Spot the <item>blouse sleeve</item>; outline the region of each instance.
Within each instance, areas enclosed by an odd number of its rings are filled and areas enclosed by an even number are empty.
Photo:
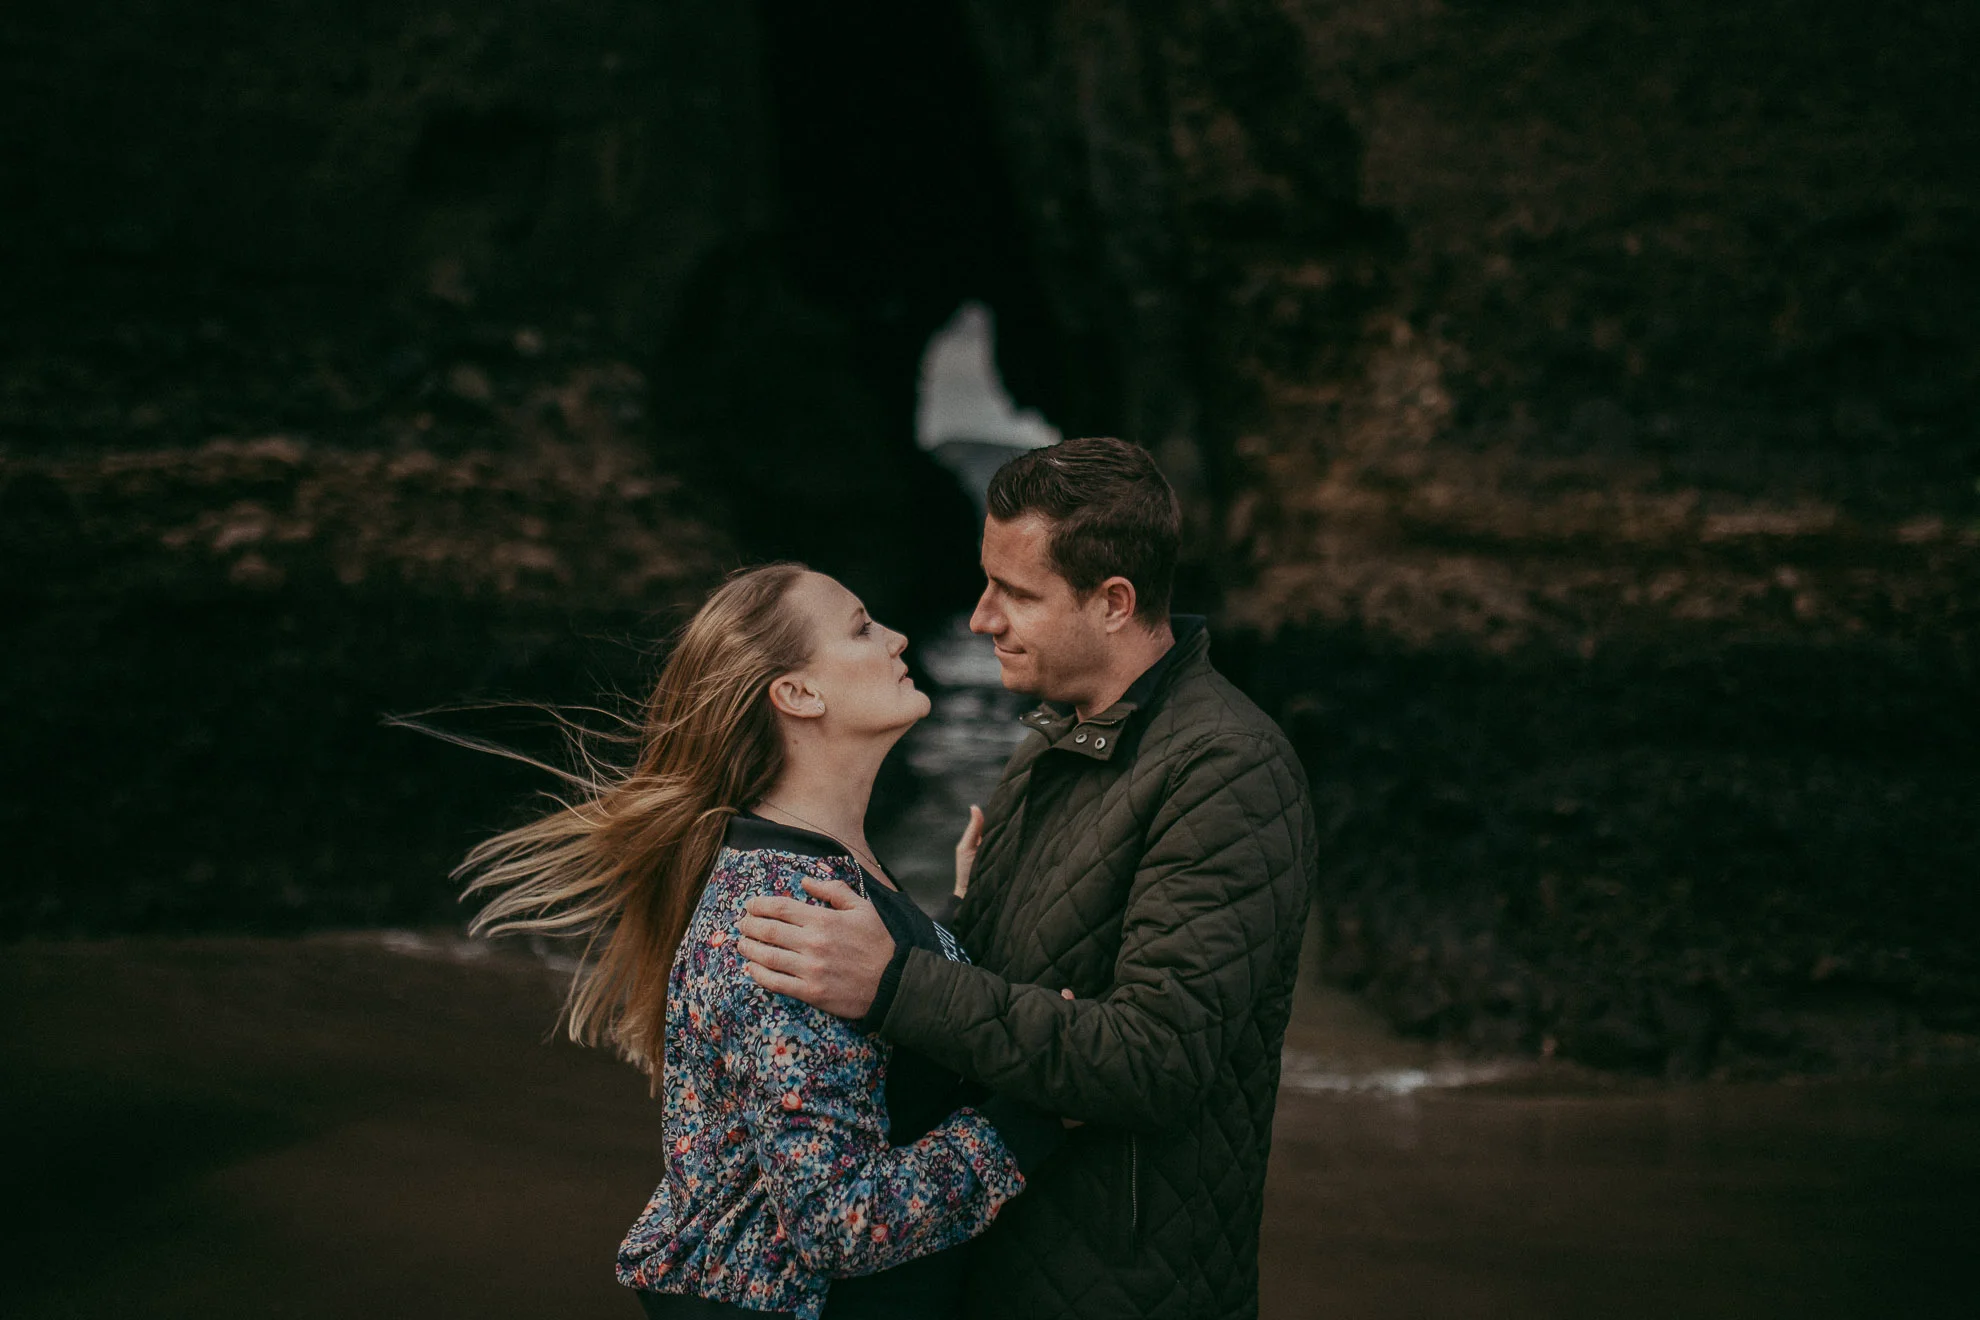
[[[725,1067],[740,1091],[768,1194],[785,1233],[807,1268],[838,1278],[870,1273],[960,1243],[985,1230],[1001,1206],[1025,1185],[1013,1154],[987,1119],[968,1107],[910,1146],[890,1146],[881,1089],[882,1046],[842,1020],[754,984],[734,954],[734,982],[722,1001]],[[800,883],[804,875],[845,880],[831,860],[763,852],[771,892],[811,902]]]

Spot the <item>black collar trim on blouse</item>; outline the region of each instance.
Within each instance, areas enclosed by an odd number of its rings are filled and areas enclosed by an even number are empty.
[[[845,857],[857,862],[848,849],[828,836],[782,824],[748,812],[739,812],[730,819],[723,840],[724,846],[741,850],[772,850],[812,857]]]

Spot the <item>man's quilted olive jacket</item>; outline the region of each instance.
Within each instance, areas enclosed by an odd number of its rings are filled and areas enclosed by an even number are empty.
[[[954,924],[974,964],[910,953],[882,1033],[1010,1095],[1083,1122],[971,1250],[971,1313],[1008,1318],[1237,1317],[1256,1314],[1259,1223],[1281,1050],[1317,851],[1308,787],[1290,745],[1275,724],[1210,666],[1202,622],[1177,618],[1177,644],[1117,705],[1086,720],[1048,705],[1023,717],[1035,732],[1016,753],[991,801],[970,888]]]

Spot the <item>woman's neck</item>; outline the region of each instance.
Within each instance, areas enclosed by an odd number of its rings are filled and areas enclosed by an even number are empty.
[[[813,829],[870,852],[865,836],[865,818],[875,777],[887,749],[884,745],[869,755],[853,756],[838,748],[828,755],[823,747],[788,748],[785,767],[760,802]]]

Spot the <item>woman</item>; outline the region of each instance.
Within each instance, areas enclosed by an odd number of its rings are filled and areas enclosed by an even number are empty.
[[[714,593],[685,629],[648,702],[631,770],[579,782],[579,800],[478,847],[463,864],[472,892],[492,895],[474,924],[476,932],[584,931],[592,942],[565,1006],[572,1038],[591,1044],[605,1037],[650,1074],[663,1101],[667,1174],[620,1249],[618,1273],[653,1316],[945,1317],[959,1308],[960,1260],[949,1249],[981,1231],[1024,1183],[1024,1168],[1057,1137],[1056,1121],[996,1097],[971,1107],[961,1078],[751,981],[735,946],[744,902],[761,893],[809,899],[804,878],[840,880],[873,902],[899,941],[961,958],[952,938],[895,889],[864,837],[864,812],[885,752],[931,708],[900,660],[907,639],[875,623],[843,585],[793,564],[742,571]]]

